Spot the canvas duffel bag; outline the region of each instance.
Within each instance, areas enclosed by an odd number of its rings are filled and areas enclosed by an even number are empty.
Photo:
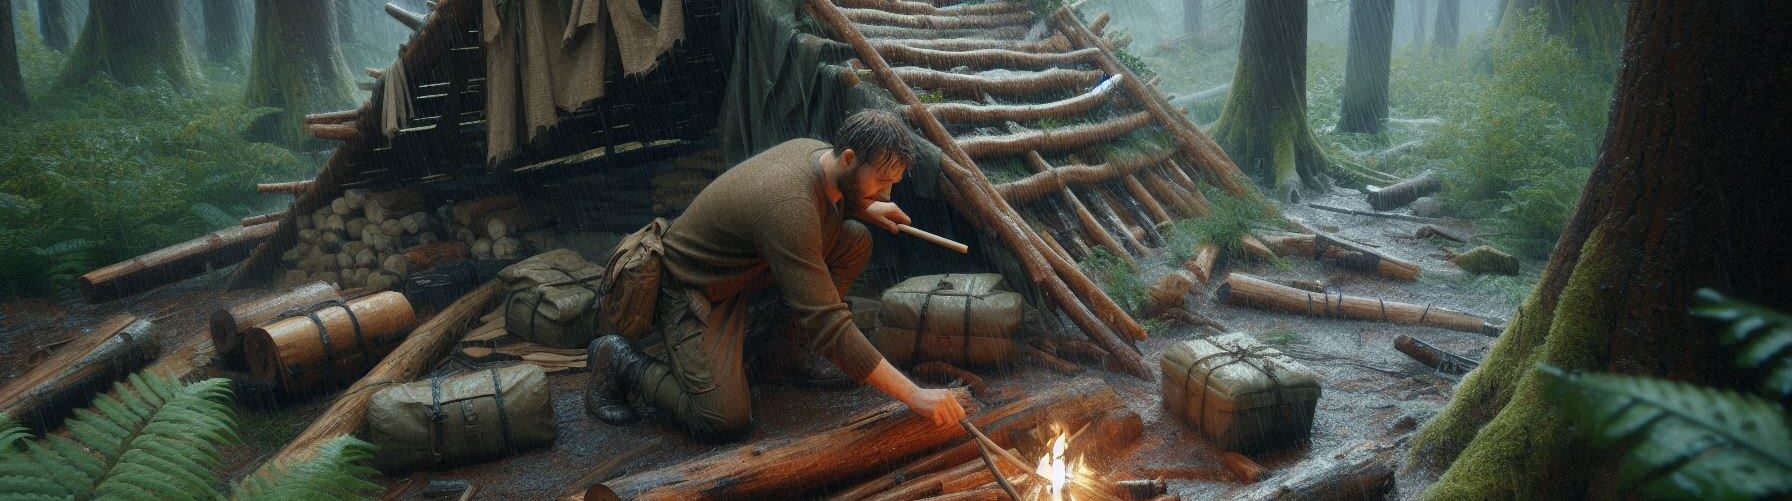
[[[1005,364],[1014,358],[1016,350],[1011,338],[1021,325],[1024,315],[1024,297],[1006,289],[1000,274],[946,274],[910,278],[886,290],[883,295],[878,330],[868,337],[892,364],[902,366],[931,361],[942,361],[962,366],[984,366]]]
[[[552,444],[556,435],[552,401],[543,370],[535,365],[520,363],[384,388],[371,395],[366,414],[364,433],[366,440],[377,446],[374,461],[376,468],[388,473],[447,467],[508,456],[529,448]]]
[[[1196,428],[1222,449],[1243,452],[1259,451],[1300,442],[1309,438],[1317,401],[1321,394],[1318,377],[1311,369],[1247,334],[1233,333],[1181,342],[1168,349],[1160,360],[1163,377],[1163,401],[1169,415]]]
[[[598,309],[603,269],[570,249],[558,249],[531,257],[505,268],[497,274],[508,290],[503,306],[507,333],[535,343],[562,348],[582,348],[600,334]]]

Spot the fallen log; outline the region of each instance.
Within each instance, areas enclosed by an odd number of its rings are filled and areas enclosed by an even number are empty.
[[[1265,243],[1253,235],[1247,233],[1242,234],[1238,237],[1240,246],[1247,253],[1266,262],[1272,262],[1281,257],[1269,248]]]
[[[278,226],[275,222],[247,227],[231,227],[95,270],[81,276],[78,280],[78,288],[86,301],[96,303],[133,294],[190,277],[241,260],[261,241],[274,234]]]
[[[256,185],[256,191],[260,193],[287,193],[296,195],[309,190],[315,181],[309,180],[274,183],[264,183]]]
[[[1150,116],[1145,113],[1135,113],[1130,115],[1100,123],[1071,126],[1055,129],[1038,130],[998,136],[974,136],[958,141],[965,152],[975,158],[1023,154],[1029,151],[1052,152],[1082,149],[1100,143],[1106,142],[1150,124]]]
[[[277,222],[285,217],[287,213],[283,211],[253,216],[249,216],[241,219],[240,222],[241,226],[248,227],[269,223]]]
[[[891,60],[918,67],[946,70],[962,67],[981,70],[986,69],[1030,69],[1034,70],[1073,66],[1090,62],[1099,52],[1089,49],[1066,52],[1030,52],[996,48],[955,51],[920,48],[891,43],[876,43],[875,47],[885,56]]]
[[[872,9],[844,8],[840,11],[848,19],[855,23],[866,25],[942,30],[949,29],[965,29],[994,28],[1030,24],[1034,19],[1030,13],[1022,12],[946,15],[897,13]]]
[[[1197,245],[1193,256],[1183,263],[1183,268],[1191,273],[1200,283],[1206,283],[1213,277],[1213,270],[1221,254],[1219,245],[1211,242],[1204,242]]]
[[[1404,325],[1421,325],[1493,336],[1499,335],[1499,327],[1473,315],[1436,307],[1337,294],[1312,293],[1238,273],[1231,273],[1219,288],[1217,295],[1220,301],[1227,304],[1324,317],[1348,318],[1383,322]]]
[[[839,426],[787,443],[768,447],[751,445],[659,469],[633,474],[600,484],[616,499],[653,500],[758,499],[797,496],[840,479],[853,478],[895,464],[903,458],[940,446],[964,434],[955,426],[936,426],[925,417],[911,413],[901,403],[892,403],[847,420]],[[954,391],[969,415],[977,413],[982,407],[962,391]]]
[[[396,20],[408,28],[413,31],[421,31],[427,23],[425,16],[417,13],[411,12],[393,3],[387,3],[384,7],[384,11]]]
[[[1423,223],[1438,223],[1442,221],[1438,219],[1399,214],[1372,212],[1355,210],[1314,203],[1308,203],[1307,206],[1316,209],[1345,214],[1394,219]]]
[[[404,333],[415,324],[415,315],[408,300],[403,294],[387,291],[346,302],[331,302],[309,306],[300,314],[252,328],[242,335],[242,349],[250,373],[257,378],[277,383],[284,392],[291,394],[331,388],[360,376],[372,368],[404,338]]]
[[[598,498],[591,497],[590,486],[599,482],[609,479],[614,472],[618,469],[649,451],[657,448],[662,441],[660,437],[655,437],[642,444],[628,450],[610,456],[574,482],[576,488],[565,493],[559,497],[560,501],[575,501],[594,500]]]
[[[1442,180],[1431,172],[1425,172],[1418,176],[1369,192],[1367,196],[1368,203],[1375,211],[1385,211],[1404,206],[1423,196],[1442,191]]]
[[[1397,350],[1415,360],[1442,373],[1457,376],[1464,375],[1478,367],[1478,362],[1446,351],[1419,340],[1401,334],[1394,340],[1394,346]]]
[[[408,382],[422,375],[455,344],[470,322],[477,317],[502,287],[500,282],[493,280],[463,296],[420,325],[370,371],[347,389],[308,427],[265,463],[260,474],[271,464],[293,464],[316,457],[317,447],[338,436],[353,433],[362,426],[373,387]]]
[[[1321,232],[1313,235],[1297,234],[1276,235],[1265,238],[1262,243],[1276,254],[1287,256],[1306,256],[1316,260],[1348,269],[1373,273],[1388,278],[1404,281],[1415,281],[1422,270],[1415,263],[1385,254],[1354,242]]]
[[[359,118],[360,109],[351,109],[339,111],[304,115],[303,123],[308,125],[313,124],[335,124],[353,122]]]
[[[114,316],[96,328],[63,345],[42,362],[0,388],[0,412],[37,432],[53,429],[74,409],[85,406],[93,396],[153,360],[159,349],[159,340],[152,335],[152,323],[124,312]]]
[[[362,137],[360,130],[354,123],[337,123],[335,124],[304,124],[304,129],[307,133],[316,138],[325,140],[346,141],[356,140]]]
[[[1187,270],[1176,270],[1164,275],[1147,287],[1146,294],[1147,300],[1142,312],[1146,318],[1156,318],[1173,308],[1182,308],[1186,296],[1193,286],[1196,276]]]
[[[1125,409],[1125,404],[1110,386],[1096,378],[1079,378],[1043,392],[1026,395],[1020,399],[980,414],[971,414],[968,420],[1001,448],[1025,448],[1022,444],[1033,444],[1032,431],[1042,425],[1054,423],[1075,430],[1113,411]],[[952,446],[827,498],[831,501],[853,501],[888,490],[906,481],[976,459],[979,455],[977,443],[962,439]]]
[[[1394,486],[1395,447],[1371,441],[1348,448],[1340,453],[1326,455],[1298,466],[1293,472],[1278,476],[1279,481],[1260,483],[1247,490],[1235,492],[1220,499],[1228,501],[1364,501],[1385,499]]]
[[[1120,336],[1143,340],[1146,331],[1072,263],[1058,258],[1057,254],[1044,250],[1048,246],[1024,224],[1018,213],[995,193],[988,179],[940,123],[929,115],[923,114],[919,125],[928,139],[941,147],[945,154],[941,161],[948,181],[943,187],[948,199],[969,210],[970,219],[980,223],[1013,251],[1025,272],[1060,309],[1085,333],[1115,356],[1116,362],[1126,373],[1148,381],[1155,379],[1154,371],[1147,367],[1139,353],[1121,341]],[[892,93],[898,102],[910,108],[924,109],[924,105],[909,86],[898,76],[851,23],[844,18],[832,4],[824,0],[810,0],[805,3],[805,10],[852,46],[885,89]]]
[[[1416,230],[1414,236],[1420,238],[1438,237],[1462,243],[1468,243],[1468,238],[1457,233],[1440,227],[1435,225],[1428,224],[1422,226]]]
[[[1246,484],[1252,484],[1257,482],[1264,476],[1266,469],[1261,465],[1247,456],[1231,451],[1218,451],[1217,456],[1223,467],[1239,481]]]
[[[233,370],[242,370],[246,368],[246,361],[242,352],[243,333],[256,325],[272,320],[283,313],[330,301],[343,299],[343,295],[334,285],[323,282],[312,282],[275,294],[254,299],[226,308],[215,309],[209,316],[209,328],[213,349],[222,362],[223,367]]]
[[[948,94],[966,96],[996,95],[1001,96],[1026,96],[1048,91],[1086,89],[1098,84],[1104,78],[1100,72],[1057,68],[1033,72],[1018,72],[998,77],[952,73],[917,67],[903,67],[892,70],[907,84],[922,88],[939,90]]]

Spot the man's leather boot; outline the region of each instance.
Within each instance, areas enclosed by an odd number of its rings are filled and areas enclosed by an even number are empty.
[[[587,349],[587,361],[590,374],[584,396],[587,414],[611,425],[622,426],[635,422],[639,416],[627,401],[628,392],[639,386],[639,380],[645,368],[645,356],[636,351],[623,337],[616,335],[607,335],[591,341]]]

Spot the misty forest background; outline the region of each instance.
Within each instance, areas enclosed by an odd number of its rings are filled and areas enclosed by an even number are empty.
[[[89,22],[88,1],[12,0],[10,5],[25,102],[0,98],[0,291],[3,299],[71,297],[74,278],[86,271],[237,223],[241,217],[279,210],[285,200],[255,194],[252,184],[310,178],[331,145],[266,129],[284,110],[266,105],[267,84],[250,84],[251,54],[258,39],[255,6],[269,2],[234,1],[233,23],[206,18],[207,0],[180,1],[176,14],[183,53],[166,56],[189,66],[136,83],[123,85],[102,72],[90,78],[70,78],[80,69],[70,61]],[[1388,77],[1388,120],[1378,133],[1339,131],[1352,10],[1351,0],[1307,1],[1305,116],[1327,164],[1327,181],[1350,189],[1381,183],[1359,173],[1367,171],[1406,176],[1433,169],[1445,177],[1444,213],[1477,221],[1480,234],[1517,254],[1536,259],[1546,257],[1575,206],[1603,133],[1618,53],[1617,41],[1585,43],[1550,34],[1549,20],[1538,14],[1504,15],[1509,0],[1392,0],[1393,45]],[[1238,63],[1246,0],[1089,0],[1082,11],[1112,13],[1110,32],[1162,79],[1161,87],[1209,133],[1221,116]],[[360,68],[389,66],[409,31],[379,11],[384,0],[334,0],[341,73],[356,81],[367,81]],[[1516,303],[1537,278],[1529,275],[1473,279]],[[366,97],[357,87],[350,96],[325,96],[300,113],[349,109]],[[46,27],[46,9],[61,8],[62,23]],[[413,11],[427,11],[420,0],[396,2]],[[235,36],[213,36],[212,26],[228,26]],[[286,58],[312,57],[330,59],[297,51]]]

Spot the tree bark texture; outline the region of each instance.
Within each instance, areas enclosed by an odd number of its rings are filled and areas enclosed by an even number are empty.
[[[204,0],[202,5],[205,23],[205,44],[207,61],[214,64],[234,66],[240,63],[243,52],[244,36],[241,26],[242,8],[243,4],[242,0]]]
[[[79,87],[102,73],[124,85],[145,85],[165,77],[174,88],[185,89],[193,84],[197,75],[183,39],[182,12],[178,0],[93,0],[81,37],[70,54],[58,83],[62,87]]]
[[[1316,188],[1329,163],[1308,125],[1306,110],[1306,76],[1307,4],[1300,0],[1249,0],[1245,8],[1244,29],[1239,61],[1227,103],[1212,131],[1212,136],[1243,171],[1269,186],[1275,198],[1297,202],[1301,186]]]
[[[303,116],[312,113],[340,110],[354,106],[356,91],[339,46],[334,1],[293,2],[276,0],[259,0],[256,5],[254,43],[245,97],[247,105],[280,108],[284,111],[257,125],[251,134],[286,144],[301,144],[310,139],[303,129]]]
[[[1439,0],[1439,4],[1434,32],[1433,50],[1452,51],[1457,47],[1459,41],[1460,11],[1460,0]]]
[[[1653,376],[1732,388],[1750,380],[1731,367],[1732,353],[1718,348],[1715,328],[1693,322],[1687,313],[1695,290],[1706,286],[1778,309],[1792,309],[1792,297],[1783,294],[1783,284],[1792,279],[1783,251],[1792,241],[1781,219],[1792,210],[1784,173],[1792,144],[1784,140],[1792,130],[1784,112],[1792,102],[1783,90],[1792,85],[1792,72],[1762,70],[1780,65],[1792,41],[1792,4],[1782,2],[1631,0],[1624,54],[1605,139],[1585,191],[1537,286],[1479,368],[1465,378],[1449,405],[1417,436],[1406,471],[1425,476],[1444,471],[1423,497],[1434,499],[1612,497],[1617,462],[1611,453],[1589,454],[1545,395],[1534,368],[1540,361],[1570,370]]]
[[[37,0],[40,32],[44,44],[48,47],[59,52],[64,52],[68,50],[70,42],[69,35],[68,16],[64,0]]]
[[[0,0],[0,34],[7,35],[0,38],[0,101],[19,107],[28,106],[28,100],[19,67],[17,49],[14,33],[13,7],[11,0]]]
[[[1394,0],[1352,0],[1351,7],[1349,38],[1344,94],[1341,106],[1338,128],[1341,132],[1378,133],[1383,129],[1388,112],[1388,91],[1392,44]]]
[[[1525,14],[1543,16],[1546,20],[1549,35],[1566,38],[1578,51],[1595,57],[1616,55],[1623,43],[1624,25],[1623,13],[1618,1],[1610,0],[1511,0],[1506,2],[1499,15],[1498,29],[1503,32],[1513,29]]]

